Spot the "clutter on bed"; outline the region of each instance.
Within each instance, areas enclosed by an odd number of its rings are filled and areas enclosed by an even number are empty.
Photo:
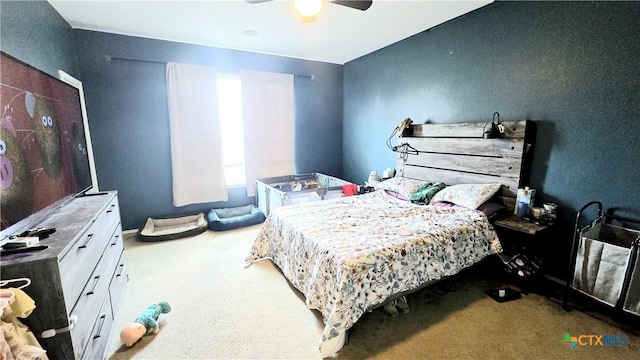
[[[214,209],[210,210],[207,216],[209,224],[208,226],[211,231],[223,231],[236,229],[261,223],[265,221],[265,216],[259,208],[251,204],[245,206],[228,208]]]
[[[490,220],[495,217],[505,215],[507,209],[505,205],[493,200],[494,196],[500,189],[500,184],[461,184],[453,185],[447,188],[443,183],[439,182],[432,183],[413,179],[397,177],[382,181],[375,188],[383,190],[388,194],[401,200],[411,201],[418,204],[431,205],[442,207],[462,206],[467,208],[481,210]],[[447,191],[443,191],[446,187]]]
[[[521,121],[507,121],[501,122],[504,132],[500,138],[484,139],[482,135],[484,123],[448,123],[413,125],[413,135],[397,139],[416,149],[416,154],[409,153],[404,156],[399,156],[396,165],[396,177],[404,177],[442,182],[448,186],[459,184],[488,184],[493,183],[502,185],[496,194],[497,200],[505,205],[510,212],[514,212],[517,189],[528,183],[536,133],[536,123],[528,120]]]
[[[445,188],[445,184],[441,182],[436,182],[434,183],[428,182],[421,185],[417,190],[413,192],[409,198],[410,201],[414,203],[421,204],[425,205],[429,203],[435,194]]]
[[[457,184],[445,188],[441,191],[438,191],[431,199],[431,201],[444,201],[448,202],[471,209],[477,209],[482,204],[491,199],[496,192],[500,189],[501,185],[499,184]]]
[[[148,242],[170,240],[197,235],[207,230],[207,222],[203,213],[196,214],[155,218],[148,218],[144,226],[140,228],[137,234],[139,240]]]
[[[342,188],[344,196],[350,196],[357,195],[358,193],[358,185],[354,184],[345,184],[341,186],[343,187]]]
[[[381,182],[375,186],[375,190],[380,189],[394,193],[391,195],[402,199],[409,200],[410,196],[424,184],[426,183],[425,181],[402,177],[394,177],[389,179],[388,179]]]

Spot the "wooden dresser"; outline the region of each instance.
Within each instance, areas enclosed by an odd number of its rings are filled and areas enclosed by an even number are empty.
[[[47,228],[55,228],[56,232],[39,243],[50,248],[19,258],[3,257],[0,270],[3,279],[28,277],[32,284],[23,289],[35,302],[36,308],[29,317],[23,320],[35,334],[50,359],[103,359],[109,343],[113,325],[127,282],[127,275],[123,252],[123,242],[117,192],[103,192],[73,199],[63,207],[49,213],[37,226]]]

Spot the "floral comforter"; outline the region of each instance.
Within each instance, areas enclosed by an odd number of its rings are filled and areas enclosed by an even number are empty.
[[[391,197],[381,190],[364,195],[346,197],[277,208],[267,218],[246,260],[247,264],[264,259],[271,259],[295,287],[305,295],[307,307],[321,311],[325,325],[321,344],[344,333],[370,308],[380,304],[393,295],[415,289],[428,282],[452,275],[490,255],[501,251],[500,242],[483,212],[457,207],[447,208],[414,204]]]

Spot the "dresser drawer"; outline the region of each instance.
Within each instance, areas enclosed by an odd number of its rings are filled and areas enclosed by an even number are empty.
[[[104,301],[90,333],[87,345],[82,358],[87,360],[96,359],[104,359],[106,354],[107,347],[109,343],[112,327],[114,322],[114,318],[111,309],[111,304],[108,295],[104,300]],[[77,358],[80,359],[79,355]]]
[[[90,332],[93,326],[93,324],[105,297],[108,297],[108,289],[110,278],[110,274],[106,273],[108,262],[101,260],[91,276],[78,301],[71,314],[71,317],[77,317],[77,323],[71,331],[72,342],[75,356],[79,358],[83,351],[89,339]]]
[[[71,248],[59,261],[59,266],[62,285],[65,290],[65,304],[68,311],[73,308],[98,261],[119,224],[120,217],[117,198],[114,198],[92,221],[85,231],[80,234],[75,240]]]
[[[114,318],[117,316],[119,308],[122,302],[128,279],[127,270],[126,266],[124,253],[122,253],[119,261],[112,278],[109,290]]]
[[[109,243],[81,294],[79,299],[72,311],[72,316],[77,316],[78,322],[71,333],[74,351],[77,358],[82,354],[87,342],[90,341],[89,335],[93,325],[93,321],[105,297],[109,297],[109,286],[123,250],[122,236],[118,226]]]
[[[124,248],[123,243],[123,239],[121,230],[121,226],[122,225],[118,224],[116,230],[112,235],[110,240],[104,252],[103,258],[106,258],[109,264],[106,270],[105,276],[107,276],[111,279],[112,276],[116,270],[116,267],[120,261]]]

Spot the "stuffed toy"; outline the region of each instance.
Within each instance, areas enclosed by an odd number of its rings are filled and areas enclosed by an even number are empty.
[[[165,314],[170,312],[171,308],[166,301],[160,301],[159,303],[150,305],[134,322],[127,325],[122,329],[120,336],[123,343],[128,347],[130,347],[146,334],[157,334],[159,331],[157,320],[160,314],[164,313]]]

